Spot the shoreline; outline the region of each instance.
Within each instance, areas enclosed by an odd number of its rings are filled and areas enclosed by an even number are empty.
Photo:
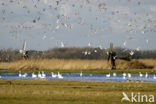
[[[84,70],[78,69],[73,70],[75,69],[65,69],[67,70],[63,69],[62,70],[60,69],[54,69],[50,70],[52,69],[47,70],[49,69],[35,70],[29,69],[25,70],[27,69],[23,70],[19,70],[7,69],[3,70],[5,69],[0,69],[0,73],[18,73],[20,71],[24,72],[28,72],[32,73],[33,72],[38,73],[39,71],[50,72],[48,73],[52,72],[57,73],[55,72],[66,73],[80,73],[82,71],[83,73],[94,74],[106,74],[110,73],[111,74],[116,73],[120,74],[126,72],[124,73],[138,74],[140,72],[143,74],[147,73],[146,72],[150,74],[156,74],[156,70],[154,69],[118,69],[114,70],[108,69],[82,69]]]

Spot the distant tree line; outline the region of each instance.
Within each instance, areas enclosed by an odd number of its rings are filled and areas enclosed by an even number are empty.
[[[55,48],[44,51],[41,51],[29,50],[28,53],[30,59],[51,59],[55,58],[60,59],[107,59],[108,56],[107,55],[108,49],[93,48],[85,47],[83,48]],[[130,52],[133,51],[134,53],[135,54],[130,57],[133,59],[140,59],[149,58],[156,59],[156,50],[149,50],[139,51],[127,49],[119,47],[114,48],[114,50],[117,54],[117,56],[130,56]],[[0,62],[7,62],[19,60],[23,58],[21,54],[20,55],[19,50],[5,49],[1,49],[0,52]]]

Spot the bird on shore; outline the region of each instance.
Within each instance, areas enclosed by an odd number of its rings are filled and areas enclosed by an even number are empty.
[[[105,75],[107,76],[105,77],[109,78],[110,77],[110,73]]]
[[[126,73],[123,73],[123,77],[126,77]]]
[[[126,79],[126,73],[123,73],[123,79]]]
[[[19,71],[19,77],[27,77],[27,73],[24,73],[22,76],[21,71]]]
[[[27,77],[27,73],[25,73],[21,76],[23,77]]]
[[[143,75],[140,71],[139,73],[139,76],[142,77],[143,77]]]
[[[81,70],[80,77],[84,76],[83,75],[82,71]]]
[[[52,72],[51,71],[51,76],[52,78],[56,78],[58,76]]]
[[[38,75],[38,77],[41,78],[41,74],[39,70]]]
[[[37,77],[36,73],[35,75],[33,71],[32,76],[32,78],[36,78]]]
[[[153,79],[156,79],[156,75],[154,73]]]
[[[116,77],[118,75],[115,73],[113,73],[113,76]]]
[[[63,79],[63,77],[58,71],[58,75],[57,75],[59,79]]]
[[[19,75],[17,76],[22,77],[21,71],[19,71]]]
[[[148,78],[148,73],[146,71],[145,78]]]
[[[40,72],[39,70],[38,77],[42,79],[46,78],[46,75],[43,70],[40,74]]]
[[[39,78],[44,79],[47,77],[45,76],[40,75],[42,76]]]
[[[131,74],[129,72],[128,74],[128,78],[131,78]]]
[[[43,70],[41,76],[44,77],[46,77],[46,75]]]

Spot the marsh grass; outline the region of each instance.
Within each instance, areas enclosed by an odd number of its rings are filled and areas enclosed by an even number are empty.
[[[102,73],[113,72],[109,70],[110,65],[111,64],[106,61],[108,60],[73,60],[55,59],[40,59],[38,60],[22,60],[11,62],[0,63],[0,69],[8,69],[9,71],[16,72],[14,71],[18,72],[20,70],[25,71],[29,71],[29,72],[33,71],[37,71],[36,72],[40,70],[49,71],[49,72],[51,71],[58,72],[56,71],[65,72],[80,72],[80,71],[92,73]],[[117,60],[116,65],[117,63],[117,70],[114,72],[121,72],[125,71],[127,72],[131,72],[136,73],[135,72],[141,71],[146,72],[144,71],[151,72],[151,73],[156,71],[156,60],[148,59],[144,59],[146,60],[135,60],[129,61],[131,62],[121,60]],[[139,69],[137,71],[135,69]],[[2,70],[1,72],[3,72]],[[154,69],[151,69],[152,68]]]
[[[41,69],[52,69],[50,70],[58,69],[65,70],[72,69],[70,70],[81,69],[79,70],[88,69],[106,69],[108,66],[106,62],[107,61],[99,60],[71,60],[55,59],[41,59],[39,60],[23,60],[7,63],[1,63],[0,66],[1,69],[13,69],[17,70],[34,69],[38,70]]]
[[[4,81],[0,80],[0,88],[4,90],[0,90],[0,100],[1,104],[29,104],[121,104],[122,93],[123,91],[127,93],[128,94],[133,91],[134,92],[138,93],[139,92],[143,94],[152,94],[156,96],[156,85],[155,83],[125,82],[93,82],[73,81],[39,81],[41,80],[33,81],[24,81],[20,80],[14,81]],[[122,104],[127,104],[127,102],[126,102]]]

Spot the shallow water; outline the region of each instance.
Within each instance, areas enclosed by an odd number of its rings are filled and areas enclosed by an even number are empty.
[[[156,82],[156,79],[153,79],[154,74],[153,76],[153,74],[149,74],[147,79],[146,77],[145,79],[145,75],[144,74],[142,78],[139,77],[139,74],[132,74],[132,77],[130,78],[127,77],[127,75],[125,79],[123,79],[123,75],[121,74],[117,74],[117,76],[115,77],[111,74],[109,78],[106,77],[106,74],[83,74],[82,78],[81,76],[80,78],[80,73],[70,73],[72,74],[66,73],[61,73],[63,77],[63,79],[59,79],[57,76],[57,78],[53,78],[51,77],[51,73],[44,73],[46,74],[46,78],[42,78],[36,77],[38,78],[32,78],[32,73],[26,73],[28,74],[27,77],[19,77],[19,73],[1,73],[0,76],[1,76],[0,80],[68,80],[83,81],[107,81],[122,82],[129,81],[127,80],[134,81],[139,81],[152,82]],[[24,74],[23,72],[22,75]]]

